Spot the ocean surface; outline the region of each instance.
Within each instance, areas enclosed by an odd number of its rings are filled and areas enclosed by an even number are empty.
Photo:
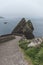
[[[33,24],[34,28],[33,35],[34,33],[35,37],[43,37],[43,19],[34,19],[32,20],[31,20]]]
[[[14,19],[0,19],[0,37],[1,35],[10,34],[19,22],[21,19],[16,18]],[[31,19],[32,24],[33,24],[34,28],[33,35],[34,33],[35,37],[43,37],[43,20],[41,19]],[[4,24],[4,22],[7,22],[7,24]]]

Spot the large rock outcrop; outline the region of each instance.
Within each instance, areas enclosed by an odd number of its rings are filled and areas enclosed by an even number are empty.
[[[33,32],[34,28],[30,20],[26,21],[25,18],[22,18],[22,19],[14,29],[12,33],[15,34],[16,33],[17,34],[21,34],[26,35],[24,36],[28,39],[30,39],[34,38]]]

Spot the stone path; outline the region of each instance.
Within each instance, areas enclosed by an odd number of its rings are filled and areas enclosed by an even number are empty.
[[[19,49],[18,42],[21,38],[21,37],[16,36],[16,39],[3,43],[0,44],[0,65],[28,65],[26,61],[24,60],[23,55]]]

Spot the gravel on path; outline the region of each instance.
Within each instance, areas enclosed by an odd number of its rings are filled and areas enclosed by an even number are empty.
[[[10,41],[3,43],[0,44],[0,65],[28,65],[28,63],[24,60],[23,55],[20,50],[18,45],[18,41],[22,38],[18,36],[15,37],[17,38]]]

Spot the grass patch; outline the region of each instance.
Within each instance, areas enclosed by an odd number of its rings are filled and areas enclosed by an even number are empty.
[[[26,54],[34,60],[35,59],[35,55],[39,52],[39,49],[37,48],[38,49],[34,48],[28,48],[25,52]]]
[[[21,41],[20,40],[19,45],[24,51],[26,59],[29,59],[29,57],[32,61],[33,65],[43,65],[43,41],[42,44],[41,43],[39,47],[36,47],[28,48],[28,44],[30,44],[28,42],[24,40],[25,41]]]
[[[22,49],[27,50],[28,49],[27,45],[30,44],[25,40],[24,40],[20,42],[19,40],[19,45]]]

